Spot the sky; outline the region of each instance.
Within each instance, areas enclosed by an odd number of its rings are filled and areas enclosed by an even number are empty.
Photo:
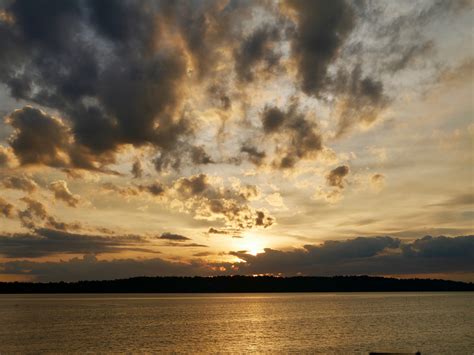
[[[164,275],[376,275],[402,277],[428,277],[474,281],[473,201],[474,73],[473,1],[460,1],[231,1],[0,0],[0,241],[0,281],[66,281]]]

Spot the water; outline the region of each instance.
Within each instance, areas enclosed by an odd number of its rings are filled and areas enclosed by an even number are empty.
[[[336,294],[298,293],[294,294],[214,294],[68,295],[0,295],[0,353],[25,352],[110,352],[219,352],[246,353],[250,352],[341,353],[367,353],[371,351],[420,351],[424,354],[474,354],[474,293],[364,293]]]

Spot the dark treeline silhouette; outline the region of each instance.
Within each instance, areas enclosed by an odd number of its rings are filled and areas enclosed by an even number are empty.
[[[307,277],[238,276],[220,276],[216,277],[138,277],[125,279],[94,281],[35,283],[27,282],[0,282],[0,293],[213,293],[236,292],[358,292],[409,291],[474,291],[474,284],[454,281],[426,279],[403,279],[362,276]]]

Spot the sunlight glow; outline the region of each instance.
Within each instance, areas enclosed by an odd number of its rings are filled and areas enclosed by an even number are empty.
[[[255,256],[256,255],[264,252],[265,245],[264,247],[262,240],[258,236],[248,233],[250,234],[245,235],[243,239],[239,243],[239,247],[241,250],[245,250],[250,254]]]

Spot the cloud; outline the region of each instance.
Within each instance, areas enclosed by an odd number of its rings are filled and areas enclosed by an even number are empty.
[[[253,163],[254,165],[258,166],[262,165],[267,154],[263,151],[258,150],[257,148],[251,145],[247,144],[246,144],[242,146],[240,150],[242,153],[246,153],[249,161]]]
[[[176,26],[172,28],[175,32],[180,34],[182,41],[184,42],[187,54],[191,59],[192,71],[200,79],[219,71],[216,64],[220,63],[226,57],[222,50],[234,47],[238,40],[237,36],[244,16],[249,16],[252,8],[260,6],[260,4],[251,2],[236,2],[230,3],[214,2],[176,2],[162,1],[160,4],[160,10],[163,14],[163,18]]]
[[[393,61],[387,65],[387,69],[393,73],[395,73],[406,68],[410,65],[414,63],[417,59],[422,58],[422,59],[433,52],[434,48],[434,44],[433,41],[426,41],[421,43],[416,43],[405,47],[398,53],[398,57],[393,59]]]
[[[439,207],[450,207],[467,206],[474,205],[474,193],[472,193],[468,192],[468,193],[459,194],[438,203],[428,205],[428,206]]]
[[[354,5],[359,18],[358,28],[359,32],[358,40],[353,41],[346,49],[349,56],[356,57],[364,56],[368,67],[375,73],[392,75],[404,70],[417,69],[423,69],[429,67],[438,71],[439,67],[436,44],[435,40],[429,38],[429,26],[444,21],[458,21],[460,12],[472,8],[472,3],[468,0],[449,3],[450,2],[435,1],[427,3],[419,3],[408,11],[396,12],[389,2],[360,2]]]
[[[332,189],[328,191],[329,190],[325,190],[320,187],[319,187],[313,196],[314,199],[322,199],[328,202],[329,203],[336,203],[342,199],[343,198],[343,194],[341,190],[342,189],[336,188]]]
[[[341,0],[331,1],[330,3],[290,0],[283,3],[286,10],[296,23],[296,28],[291,39],[292,56],[296,63],[298,72],[298,76],[302,90],[309,95],[318,95],[325,86],[325,82],[329,65],[336,59],[338,53],[354,26],[354,13],[350,5],[346,2]]]
[[[159,198],[165,203],[171,203],[176,210],[192,214],[197,219],[202,219],[211,221],[218,220],[223,220],[227,227],[231,227],[236,230],[249,229],[255,227],[270,227],[276,220],[264,210],[257,210],[250,206],[251,201],[259,198],[259,192],[255,185],[239,185],[224,187],[216,181],[214,182],[207,174],[198,174],[193,176],[179,178],[170,185],[165,186],[158,182],[150,184],[145,184],[122,187],[109,182],[102,184],[102,190],[114,192],[126,197],[133,197],[145,192]]]
[[[13,205],[4,199],[0,197],[0,215],[7,218],[14,218],[16,209],[15,208]]]
[[[379,173],[375,173],[377,174],[373,174],[370,178],[370,181],[374,189],[379,190],[384,187],[385,181],[385,175]]]
[[[42,203],[30,197],[27,196],[19,199],[26,204],[26,208],[23,210],[19,210],[18,217],[22,225],[27,228],[33,230],[43,227],[66,231],[69,230],[76,230],[81,229],[82,226],[78,223],[69,223],[58,221],[55,217],[51,216],[47,210],[46,206]]]
[[[113,162],[113,158],[107,155],[93,155],[88,148],[76,142],[69,128],[65,125],[61,119],[50,115],[38,109],[28,106],[26,106],[21,109],[16,110],[7,116],[6,122],[14,128],[14,131],[8,140],[13,152],[21,165],[43,165],[60,168],[77,168],[101,171],[107,171],[101,166]]]
[[[124,278],[138,276],[180,276],[211,275],[212,271],[207,268],[202,262],[191,262],[189,263],[168,261],[160,258],[142,259],[126,259],[100,260],[93,255],[87,255],[81,258],[74,258],[67,261],[45,262],[39,262],[23,260],[9,261],[0,264],[1,273],[9,274],[24,275],[30,276],[37,281],[75,281],[91,279],[99,280]]]
[[[45,206],[40,202],[36,200],[29,197],[24,197],[20,200],[27,205],[27,208],[19,213],[20,219],[24,225],[30,228],[34,228],[34,223],[33,223],[36,219],[43,220],[49,216]]]
[[[174,241],[184,241],[191,240],[191,239],[182,235],[170,233],[164,233],[158,238],[161,239],[162,239]]]
[[[416,239],[413,243],[404,245],[402,247],[403,254],[408,257],[441,258],[452,258],[456,257],[462,259],[471,259],[470,265],[472,266],[474,258],[474,236],[461,236],[453,238],[442,236],[436,237],[426,236],[420,239]]]
[[[159,182],[155,181],[155,182],[146,185],[144,184],[138,185],[138,189],[141,191],[145,191],[154,196],[158,196],[163,195],[165,191],[165,187]]]
[[[278,130],[282,126],[285,121],[286,116],[285,113],[276,107],[266,107],[264,111],[262,116],[262,120],[263,128],[265,133],[272,133]]]
[[[139,276],[184,276],[230,274],[271,274],[287,276],[296,275],[328,276],[333,275],[419,275],[461,273],[474,273],[474,236],[446,237],[424,237],[410,242],[387,236],[385,237],[360,237],[343,241],[327,241],[319,245],[307,245],[303,248],[286,251],[267,249],[256,255],[249,254],[243,251],[229,253],[243,261],[233,263],[227,262],[221,263],[197,261],[182,262],[168,261],[160,258],[144,259],[124,259],[98,260],[95,256],[88,254],[81,258],[74,258],[67,261],[43,262],[20,260],[7,261],[0,264],[0,269],[3,274],[31,276],[35,281],[71,281],[92,279],[112,279]],[[133,248],[126,239],[123,246],[105,243],[105,248],[110,248],[113,252],[120,248]],[[74,248],[80,249],[89,247],[82,245],[84,237],[79,239]],[[50,247],[44,247],[44,252],[49,252],[53,248],[62,249],[57,243]]]
[[[286,112],[276,107],[267,106],[261,114],[261,118],[264,132],[267,137],[274,139],[275,143],[278,143],[278,147],[273,154],[275,158],[271,165],[280,169],[286,169],[293,168],[299,160],[315,158],[319,152],[323,151],[322,139],[315,122],[298,111],[298,106],[297,102],[293,102],[289,106]]]
[[[214,253],[210,252],[200,252],[193,254],[193,256],[198,257],[204,257],[214,255]]]
[[[348,166],[344,165],[340,166],[339,166],[332,170],[326,175],[326,179],[328,186],[340,188],[338,189],[344,189],[344,181],[345,177],[349,174],[350,170]]]
[[[193,243],[188,243],[174,242],[170,242],[165,245],[165,246],[178,247],[179,247],[202,248],[202,247],[207,248],[208,246],[203,244]]]
[[[226,226],[237,230],[248,229],[260,226],[266,228],[273,224],[275,220],[264,211],[255,209],[250,206],[250,201],[258,197],[258,191],[256,187],[251,185],[242,186],[238,185],[230,187],[214,186],[209,177],[205,174],[199,174],[193,176],[180,178],[174,182],[173,187],[168,193],[168,197],[180,201],[184,201],[180,205],[181,210],[193,214],[195,218],[209,220],[224,220]]]
[[[231,234],[232,232],[225,229],[219,229],[212,227],[208,229],[208,234]]]
[[[203,165],[213,163],[215,163],[207,153],[203,147],[199,146],[196,146],[191,148],[191,161],[196,165]]]
[[[72,194],[68,187],[66,181],[62,180],[58,180],[53,182],[49,185],[49,188],[54,194],[55,199],[64,201],[65,202],[71,207],[77,207],[80,201],[80,199],[79,195]]]
[[[382,82],[368,76],[363,76],[361,66],[357,64],[350,73],[344,70],[340,70],[335,77],[331,79],[331,91],[336,94],[336,106],[334,114],[338,120],[338,128],[336,136],[341,136],[346,133],[355,125],[361,123],[367,126],[375,122],[380,116],[389,103],[389,99],[385,94]]]
[[[452,68],[446,68],[440,73],[438,78],[438,82],[442,84],[458,84],[463,82],[468,81],[471,75],[474,70],[474,58],[471,57],[458,65]]]
[[[110,182],[103,183],[101,186],[102,190],[109,192],[115,192],[125,197],[129,197],[138,196],[142,193],[147,193],[155,197],[159,197],[164,195],[166,188],[162,183],[157,181],[146,184],[141,184],[122,187]]]
[[[258,226],[263,226],[265,229],[273,224],[274,224],[274,218],[270,216],[266,216],[264,212],[262,211],[257,211],[257,216],[255,220],[255,225]]]
[[[71,138],[67,127],[58,119],[48,115],[42,111],[28,106],[22,109],[16,110],[7,117],[7,121],[15,130],[15,134],[11,137],[9,142],[15,154],[22,165],[31,164],[43,164],[53,166],[68,166],[68,152],[71,141]]]
[[[38,186],[34,180],[26,176],[10,176],[3,178],[1,182],[3,186],[3,187],[11,189],[16,189],[24,191],[28,193],[31,193],[37,190]]]
[[[17,137],[10,142],[22,164],[43,164],[51,166],[75,166],[92,169],[90,161],[81,161],[85,156],[76,157],[73,153],[80,147],[88,153],[100,158],[99,163],[107,156],[110,161],[120,146],[127,144],[138,146],[150,144],[163,151],[173,151],[180,137],[192,132],[191,122],[181,114],[182,86],[186,77],[186,57],[179,45],[179,41],[168,41],[159,30],[172,23],[156,18],[162,16],[155,5],[131,1],[103,4],[90,1],[55,4],[41,1],[41,6],[21,0],[5,5],[3,11],[15,20],[11,23],[1,25],[0,63],[4,69],[0,81],[7,85],[13,97],[41,105],[59,111],[71,126],[43,117],[40,113],[29,110],[22,115],[14,113],[10,123],[17,131]],[[72,138],[76,145],[74,150],[66,149]],[[33,134],[34,130],[38,134],[36,140]],[[74,162],[68,162],[68,157],[73,158]]]
[[[45,228],[35,229],[33,233],[4,235],[0,236],[0,255],[9,258],[34,258],[57,254],[90,254],[115,253],[127,251],[135,251],[155,253],[154,249],[144,248],[149,242],[142,237],[136,236],[120,236],[116,235],[112,236],[89,235],[73,233]]]
[[[269,70],[278,64],[279,60],[279,55],[274,50],[272,44],[279,39],[280,35],[278,29],[274,27],[266,26],[258,29],[243,40],[240,46],[235,52],[235,70],[240,81],[249,82],[254,79],[254,67],[259,64],[263,64],[265,70]]]
[[[136,159],[133,164],[131,172],[134,178],[141,178],[143,175],[143,168],[140,160],[138,159]]]
[[[13,153],[10,147],[6,147],[2,145],[0,145],[0,168],[4,168],[11,167],[14,165],[15,158]]]
[[[360,237],[343,241],[327,241],[320,245],[307,245],[302,249],[296,249],[288,251],[281,251],[268,248],[255,256],[244,252],[232,252],[231,254],[245,261],[238,265],[238,272],[248,274],[263,274],[267,273],[289,275],[356,275],[360,274],[375,275],[401,275],[462,272],[474,272],[474,236],[461,236],[452,238],[444,237],[426,237],[409,242],[403,242],[398,238],[388,237]]]
[[[347,182],[346,180],[350,170],[349,166],[345,165],[341,165],[333,169],[325,175],[327,188],[320,186],[317,189],[313,197],[315,199],[322,199],[330,203],[336,203],[342,199],[343,199],[343,192],[346,186]]]
[[[239,234],[243,231],[237,228],[228,227],[224,228],[218,228],[210,227],[208,230],[207,234],[210,235],[228,235],[233,237],[231,238],[242,238],[241,234]]]

